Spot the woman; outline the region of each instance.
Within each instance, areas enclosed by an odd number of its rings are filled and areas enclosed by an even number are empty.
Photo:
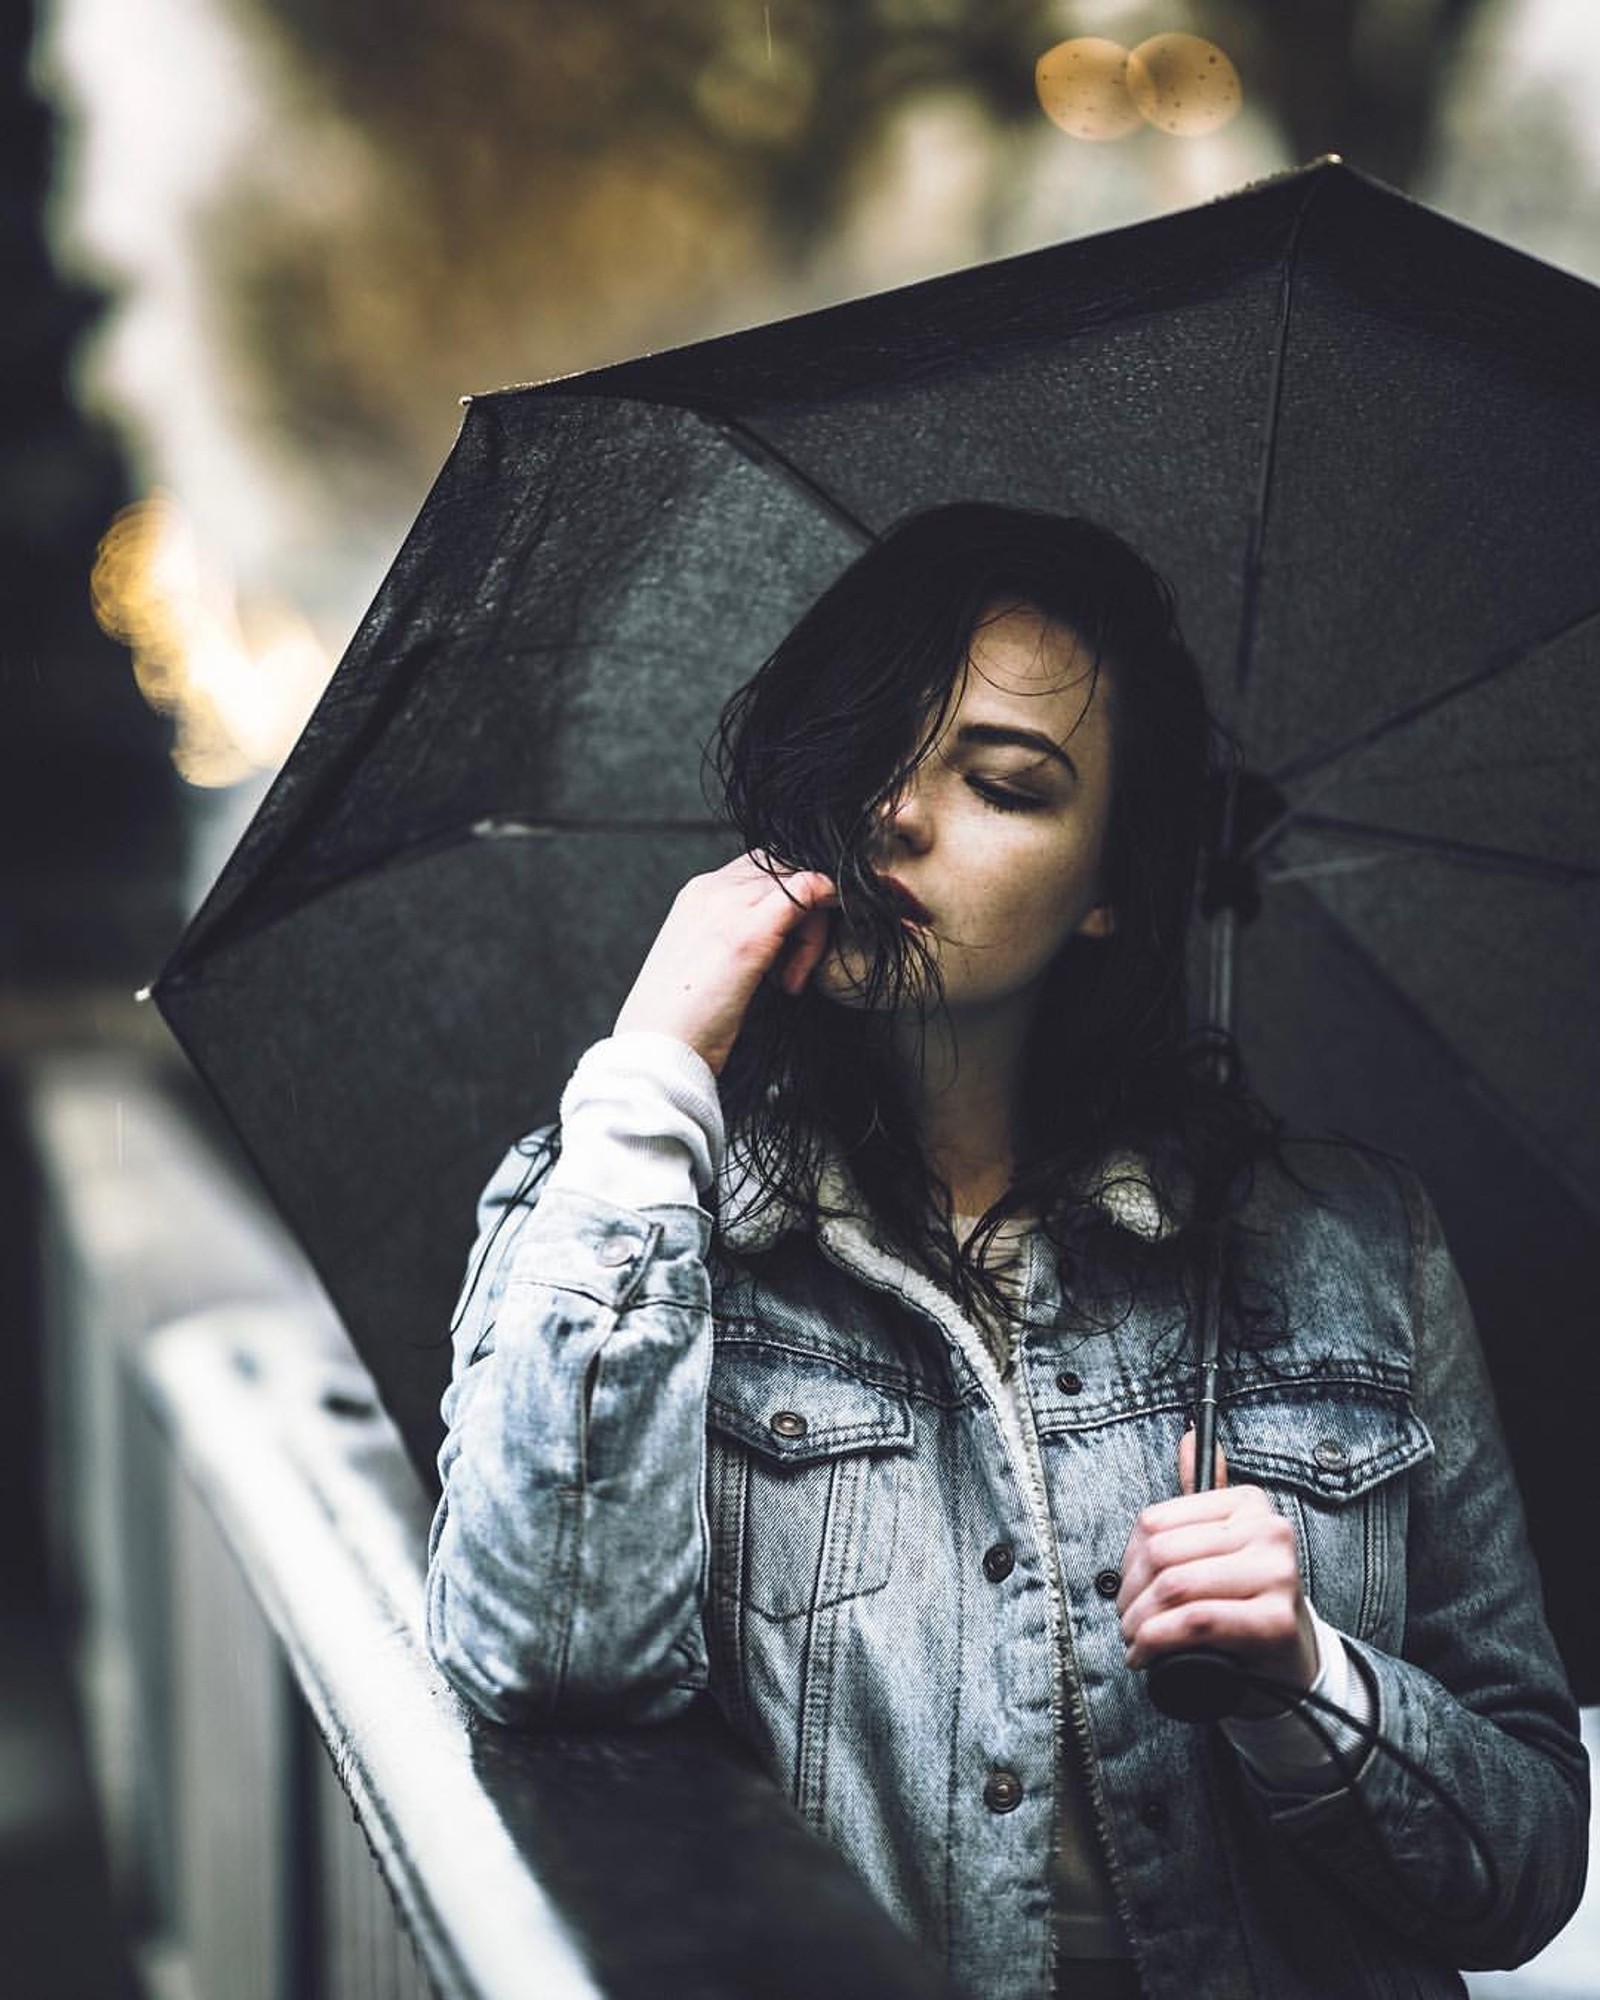
[[[490,1186],[461,1315],[430,1567],[430,1633],[438,1662],[467,1698],[497,1720],[667,1718],[708,1689],[807,1815],[974,1995],[1460,1993],[1455,1966],[1517,1962],[1566,1920],[1582,1887],[1586,1773],[1463,1298],[1426,1201],[1408,1174],[1347,1148],[1291,1146],[1185,1029],[1184,939],[1212,767],[1204,702],[1163,586],[1124,544],[1088,524],[969,504],[919,515],[882,540],[821,599],[724,716],[721,773],[747,853],[680,893],[607,1040],[584,1055],[563,1098],[560,1134],[525,1140]],[[1233,1482],[1197,1494],[1184,1436],[1193,1372],[1190,1309],[1205,1268],[1222,1273],[1223,1443]],[[1197,1642],[1227,1651],[1245,1674],[1243,1710],[1211,1730],[1169,1720],[1147,1699],[1145,1669]]]

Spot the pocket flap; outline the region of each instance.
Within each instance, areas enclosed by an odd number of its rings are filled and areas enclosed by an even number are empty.
[[[857,1451],[910,1449],[913,1439],[912,1411],[905,1398],[878,1387],[829,1358],[809,1352],[735,1340],[719,1341],[714,1353],[707,1415],[710,1424],[776,1463],[798,1465]]]
[[[1334,1381],[1318,1392],[1301,1385],[1256,1393],[1225,1405],[1219,1413],[1219,1434],[1232,1476],[1293,1488],[1313,1499],[1335,1503],[1352,1500],[1433,1454],[1433,1442],[1405,1392]]]

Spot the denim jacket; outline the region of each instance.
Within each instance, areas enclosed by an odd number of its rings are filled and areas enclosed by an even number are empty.
[[[1114,1595],[1134,1513],[1171,1492],[1194,1366],[1177,1299],[1152,1291],[1113,1332],[1069,1331],[1036,1257],[1020,1439],[987,1348],[942,1290],[847,1216],[812,1224],[724,1202],[720,1225],[695,1206],[626,1207],[538,1183],[543,1140],[516,1147],[488,1188],[458,1329],[429,1570],[429,1634],[438,1664],[471,1704],[501,1722],[661,1720],[708,1689],[818,1831],[843,1850],[889,1910],[944,1957],[959,1988],[988,2000],[1048,1995],[1055,1977],[1049,1858],[1059,1833],[1061,1756],[1076,1757],[1143,1990],[1213,2000],[1461,1994],[1456,1968],[1519,1963],[1561,1927],[1582,1894],[1588,1779],[1574,1708],[1542,1618],[1539,1589],[1468,1308],[1429,1205],[1412,1179],[1340,1148],[1307,1154],[1315,1197],[1264,1169],[1246,1212],[1258,1277],[1286,1302],[1289,1340],[1225,1358],[1220,1433],[1234,1479],[1261,1483],[1296,1527],[1306,1589],[1372,1682],[1380,1729],[1429,1773],[1481,1835],[1493,1873],[1455,1815],[1381,1748],[1362,1758],[1355,1784],[1315,1796],[1264,1790],[1217,1730],[1166,1719],[1124,1663]]]

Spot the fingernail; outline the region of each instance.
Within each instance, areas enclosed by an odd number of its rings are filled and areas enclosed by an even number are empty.
[[[1185,1417],[1183,1426],[1185,1433],[1192,1431],[1195,1427],[1195,1420],[1193,1414],[1189,1413]]]

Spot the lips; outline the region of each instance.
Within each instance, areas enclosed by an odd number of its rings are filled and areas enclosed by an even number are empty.
[[[876,878],[881,887],[885,889],[899,908],[902,916],[920,925],[931,923],[931,914],[915,895],[902,883],[892,876],[883,875]]]

